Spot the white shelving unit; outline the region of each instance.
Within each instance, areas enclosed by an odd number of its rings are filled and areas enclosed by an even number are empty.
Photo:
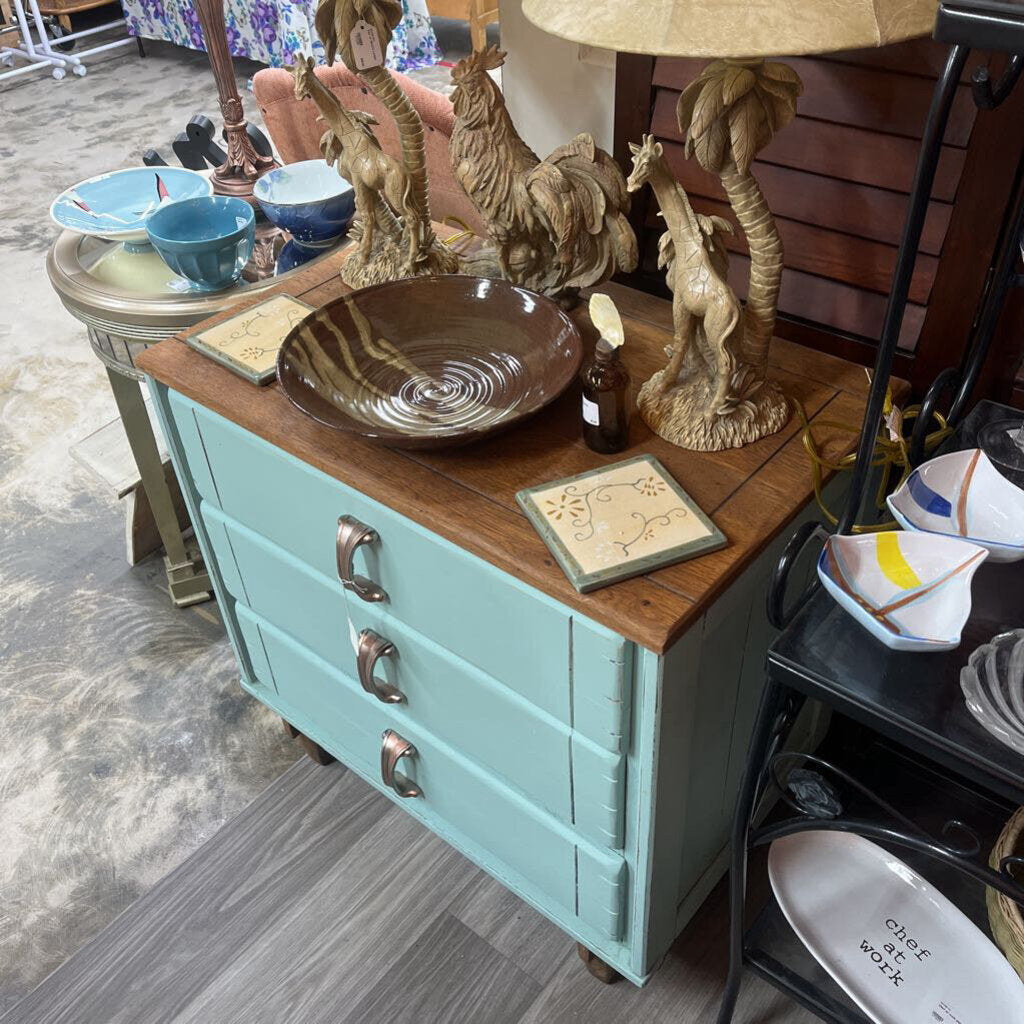
[[[11,15],[13,20],[8,27],[16,29],[20,35],[21,46],[3,46],[0,50],[0,67],[11,70],[0,70],[0,81],[47,68],[56,81],[65,78],[68,70],[80,78],[88,73],[83,58],[133,43],[134,37],[128,36],[71,54],[56,50],[47,34],[37,0],[11,0]],[[124,26],[123,19],[118,19],[89,29],[61,36],[60,45]],[[17,58],[28,60],[27,64],[15,66]]]

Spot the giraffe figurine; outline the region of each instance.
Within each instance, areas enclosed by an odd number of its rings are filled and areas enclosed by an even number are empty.
[[[364,264],[370,260],[374,244],[375,229],[381,221],[389,225],[392,220],[400,222],[410,210],[410,181],[401,163],[382,150],[371,129],[378,121],[371,115],[362,111],[345,109],[337,97],[315,76],[315,59],[300,57],[293,68],[296,100],[311,98],[320,112],[320,117],[328,126],[320,141],[320,149],[326,161],[337,166],[338,172],[352,184],[356,195],[356,205],[361,214],[362,230],[360,253]],[[418,250],[418,240],[410,235],[407,241],[410,261],[414,260]],[[387,218],[387,212],[379,208],[383,201],[394,218]]]
[[[631,193],[650,183],[668,228],[659,243],[659,267],[667,267],[667,283],[673,295],[674,340],[668,365],[643,385],[638,396],[638,409],[653,431],[675,444],[697,450],[715,450],[747,444],[750,420],[758,414],[757,391],[762,381],[754,381],[751,368],[741,361],[744,326],[742,306],[727,281],[728,257],[722,238],[733,230],[729,222],[719,217],[708,217],[694,212],[686,193],[669,168],[660,143],[645,135],[641,145],[630,144],[634,165],[626,186]]]
[[[675,340],[671,361],[660,383],[661,390],[665,391],[676,382],[686,356],[700,326],[716,359],[717,379],[711,413],[723,411],[730,377],[735,367],[733,341],[743,319],[740,303],[726,281],[727,255],[717,236],[718,232],[731,231],[731,225],[721,217],[708,218],[695,213],[683,188],[675,179],[664,158],[662,145],[645,135],[643,146],[629,144],[635,164],[627,183],[629,191],[637,191],[646,183],[650,184],[656,196],[668,230],[659,243],[659,265],[668,267],[668,285],[673,294],[673,316]]]

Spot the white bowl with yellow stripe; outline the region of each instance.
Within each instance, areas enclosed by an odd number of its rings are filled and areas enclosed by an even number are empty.
[[[971,577],[989,553],[985,548],[961,539],[925,533],[889,531],[856,536],[833,535],[827,540],[818,562],[818,576],[832,597],[877,639],[891,649],[906,651],[936,651],[953,649],[959,645],[963,626],[971,611]]]

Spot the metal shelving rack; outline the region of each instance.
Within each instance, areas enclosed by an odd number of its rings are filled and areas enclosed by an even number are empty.
[[[1011,872],[1024,858],[1006,858],[996,871],[987,866],[986,857],[1001,810],[1024,803],[1024,758],[995,740],[968,714],[958,683],[967,652],[1008,628],[1024,625],[1024,563],[984,565],[974,579],[972,613],[958,651],[924,655],[891,651],[871,637],[815,584],[785,609],[788,574],[804,548],[825,534],[818,524],[807,523],[792,537],[774,574],[768,594],[768,618],[783,631],[769,652],[766,682],[734,817],[730,882],[730,970],[717,1024],[731,1024],[744,968],[749,967],[824,1020],[838,1024],[868,1024],[867,1019],[802,948],[773,899],[749,929],[744,930],[748,852],[800,831],[828,829],[849,832],[898,848],[916,867],[939,872],[956,903],[973,902],[975,920],[984,921],[978,897],[989,886],[1024,904],[1024,887]],[[849,534],[861,508],[943,137],[960,78],[973,48],[1008,53],[1004,70],[995,82],[984,67],[972,75],[973,100],[982,111],[997,107],[1015,87],[1024,67],[1024,1],[953,0],[939,4],[934,38],[951,46],[927,119],[846,504],[837,531]],[[926,762],[914,803],[924,794],[932,800],[927,830],[897,809],[907,792],[891,798],[885,785],[870,787],[858,780],[862,769],[839,766],[805,755],[799,760],[817,772],[833,806],[816,805],[788,789],[785,773],[796,761],[782,749],[789,730],[808,697],[819,700],[882,742],[894,744]],[[946,393],[950,394],[948,450],[973,447],[987,423],[1021,414],[987,401],[965,415],[1009,288],[1024,283],[1017,267],[1024,216],[1024,158],[1018,166],[971,334],[960,364],[940,373],[926,395],[908,448],[914,465],[923,458],[925,434],[932,412]],[[794,813],[764,825],[754,825],[757,808],[773,793]],[[980,831],[964,823],[986,819]]]
[[[134,43],[138,46],[140,56],[144,55],[141,40],[129,35],[82,50],[75,54],[54,49],[90,36],[127,26],[123,18],[77,32],[64,34],[56,40],[51,41],[37,0],[12,0],[14,21],[10,26],[0,26],[17,29],[20,35],[21,46],[0,46],[0,68],[14,68],[10,70],[0,71],[0,81],[45,68],[49,69],[54,80],[62,80],[69,69],[78,77],[86,76],[87,67],[82,58]],[[84,3],[81,7],[68,8],[66,14],[98,5]],[[27,60],[27,64],[15,68],[15,57]]]

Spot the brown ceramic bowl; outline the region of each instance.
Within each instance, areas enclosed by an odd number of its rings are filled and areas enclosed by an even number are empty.
[[[434,448],[464,444],[506,428],[546,406],[564,391],[579,370],[583,348],[577,327],[554,301],[503,281],[453,275],[412,278],[364,289],[330,302],[295,326],[283,342],[277,361],[278,378],[286,395],[300,410],[329,426],[397,447]]]

